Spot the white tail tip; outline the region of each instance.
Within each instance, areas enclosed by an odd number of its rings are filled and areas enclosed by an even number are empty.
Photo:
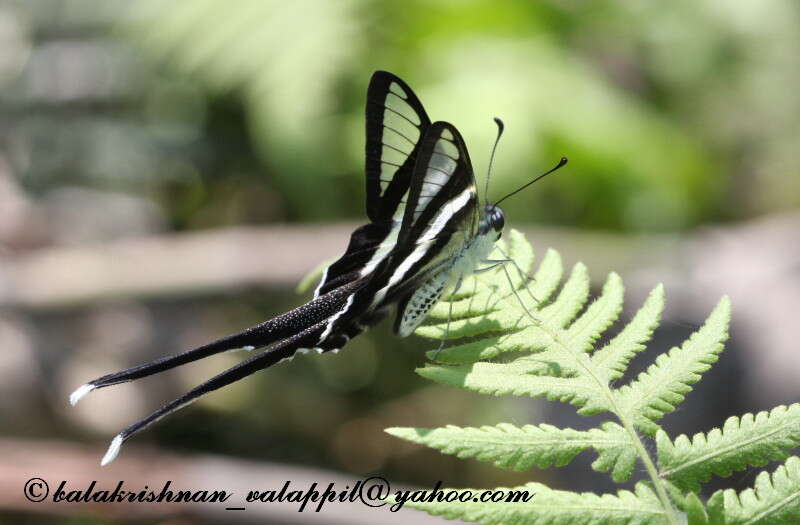
[[[100,462],[101,466],[105,466],[112,462],[118,455],[120,451],[123,441],[122,437],[118,434],[112,441],[106,453]]]
[[[84,384],[75,390],[70,396],[69,400],[71,405],[75,406],[83,397],[96,388],[93,384]]]

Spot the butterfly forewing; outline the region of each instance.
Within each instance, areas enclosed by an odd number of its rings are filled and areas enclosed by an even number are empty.
[[[430,120],[416,95],[405,82],[388,72],[378,71],[373,74],[368,90],[366,109],[366,208],[370,223],[359,228],[352,234],[350,243],[344,255],[326,269],[315,292],[316,296],[371,273],[396,245],[412,175],[421,140],[430,126]]]
[[[244,331],[183,353],[101,377],[78,388],[70,398],[73,404],[92,390],[147,376],[230,349],[270,347],[211,379],[124,430],[113,440],[102,464],[113,460],[125,440],[166,415],[203,395],[291,357],[307,348],[329,351],[339,348],[398,305],[398,316],[394,329],[401,335],[408,335],[416,328],[443,293],[471,272],[489,253],[487,241],[495,241],[479,233],[479,217],[473,170],[463,139],[453,126],[445,122],[431,122],[416,95],[402,80],[387,72],[379,71],[372,76],[368,92],[366,112],[366,200],[369,223],[354,230],[345,254],[326,269],[312,301],[303,306]]]
[[[385,71],[378,71],[372,77],[367,96],[366,119],[366,175],[367,215],[372,222],[390,221],[405,200],[421,139],[426,134],[431,122],[418,98],[407,84],[395,76]]]
[[[411,298],[413,291],[437,275],[462,248],[467,240],[474,236],[477,228],[476,196],[473,172],[467,151],[459,134],[453,126],[443,121],[432,124],[423,139],[409,188],[409,196],[396,244],[390,255],[382,261],[369,283],[356,294],[355,304],[366,304],[373,308],[399,300],[402,309]]]

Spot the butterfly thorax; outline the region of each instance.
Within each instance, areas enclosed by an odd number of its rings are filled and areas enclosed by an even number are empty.
[[[504,225],[504,216],[502,211],[499,207],[492,205],[487,205],[481,215],[477,233],[473,238],[468,240],[461,251],[454,259],[451,271],[450,285],[455,286],[459,280],[474,273],[480,266],[488,260],[491,253],[494,249],[496,241],[500,239]]]

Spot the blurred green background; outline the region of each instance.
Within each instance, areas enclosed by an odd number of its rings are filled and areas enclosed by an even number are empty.
[[[335,255],[345,247],[348,227],[363,221],[363,108],[367,83],[374,69],[387,69],[407,80],[434,120],[452,121],[465,136],[479,180],[483,182],[498,115],[507,123],[488,194],[498,197],[568,156],[568,168],[504,204],[508,223],[523,230],[533,224],[590,241],[575,255],[589,263],[615,257],[615,246],[604,239],[668,239],[679,244],[711,224],[734,228],[773,216],[792,216],[800,203],[800,6],[788,0],[737,2],[676,0],[670,3],[541,1],[343,1],[195,0],[191,2],[55,0],[0,1],[0,273],[0,328],[4,357],[0,358],[0,429],[8,447],[48,440],[82,445],[87,457],[100,459],[107,440],[121,428],[242,357],[233,353],[143,382],[94,393],[74,410],[64,405],[67,393],[90,378],[193,346],[260,321],[302,302],[288,283],[320,261],[312,242],[292,254],[299,267],[289,278],[231,279],[141,292],[124,286],[53,299],[47,294],[66,284],[92,287],[98,253],[110,264],[130,251],[167,245],[197,232],[213,247],[217,234],[245,226],[274,232],[305,232],[307,240],[329,235]],[[384,325],[356,341],[340,356],[304,357],[214,394],[138,436],[121,453],[142,457],[164,450],[186,454],[207,453],[363,475],[379,473],[395,481],[429,486],[441,478],[449,486],[505,486],[536,478],[560,487],[592,489],[602,477],[558,478],[555,472],[510,473],[408,446],[382,433],[384,427],[540,422],[544,408],[531,400],[503,400],[440,388],[413,374],[430,344],[416,338],[397,340]],[[0,505],[8,523],[116,523],[143,517],[99,509],[33,508],[6,498]],[[720,423],[729,410],[759,406],[760,401],[734,400],[728,390],[697,430]],[[208,264],[209,251],[185,250],[178,261],[159,261],[179,274]],[[158,517],[160,523],[226,523],[229,518],[177,510]],[[688,311],[675,313],[678,342],[700,318]],[[135,279],[158,278],[158,269],[134,266]],[[779,259],[797,238],[792,233],[777,240]],[[244,260],[265,252],[244,243],[236,253]],[[11,491],[22,485],[6,469]],[[648,287],[665,278],[650,272]]]

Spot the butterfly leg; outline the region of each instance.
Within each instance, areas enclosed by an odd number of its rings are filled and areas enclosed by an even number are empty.
[[[474,273],[477,274],[485,273],[505,264],[512,261],[511,259],[507,259],[493,260],[490,259],[482,261],[485,263],[489,263],[490,265],[486,267],[482,268],[476,269]]]
[[[534,324],[540,325],[541,321],[532,314],[529,310],[527,306],[518,293],[516,288],[513,284],[513,281],[506,265],[503,263],[502,268],[505,274],[512,292],[516,298],[526,315],[532,320]]]
[[[527,273],[517,264],[515,260],[508,255],[501,247],[497,246],[497,248],[500,252],[507,260],[513,264],[517,271],[522,282],[525,283],[525,289],[528,294],[536,303],[541,304],[542,301],[535,297],[528,286],[526,282],[535,280],[535,278]]]
[[[492,260],[488,260],[482,261],[490,264],[490,266],[476,270],[476,273],[482,273],[500,267],[502,268],[512,292],[528,317],[536,324],[540,324],[540,320],[535,317],[529,310],[527,306],[519,295],[507,267],[507,263],[510,263],[514,265],[520,273],[521,278],[527,276],[512,258],[507,258],[506,259]],[[532,299],[538,303],[540,303],[540,301],[534,297],[526,285],[525,287]]]
[[[433,360],[435,360],[438,355],[442,350],[446,341],[447,341],[449,337],[450,327],[452,316],[453,302],[452,297],[459,291],[463,281],[463,276],[460,276],[457,281],[453,289],[450,294],[450,300],[448,303],[448,316],[445,330],[445,334],[444,338],[440,342],[439,347],[434,355]]]

